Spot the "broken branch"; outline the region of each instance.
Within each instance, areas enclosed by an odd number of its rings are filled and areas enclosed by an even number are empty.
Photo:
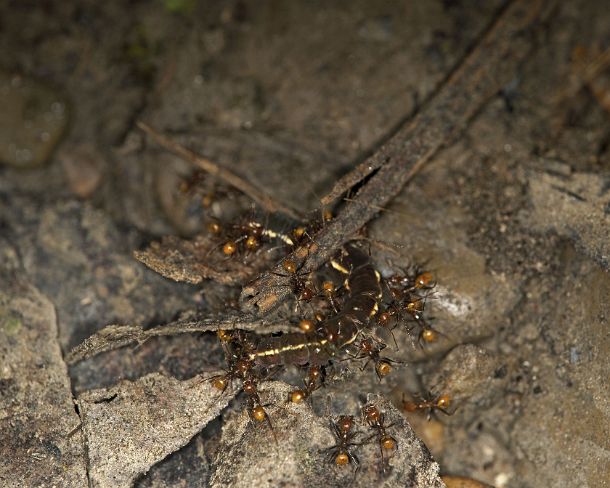
[[[530,38],[532,31],[551,10],[550,6],[554,2],[518,0],[511,3],[498,17],[492,26],[430,101],[410,122],[406,123],[377,151],[362,164],[380,168],[342,210],[315,238],[314,242],[296,249],[289,258],[302,264],[303,272],[310,272],[328,260],[336,250],[347,241],[397,195],[411,176],[437,153],[440,148],[451,143],[483,105],[514,77],[519,64],[530,52],[532,44]],[[291,289],[286,278],[282,276],[281,263],[275,269],[262,275],[243,290],[241,298],[244,308],[259,314],[268,312],[289,296]]]

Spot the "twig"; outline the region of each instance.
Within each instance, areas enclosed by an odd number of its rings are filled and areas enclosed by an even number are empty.
[[[306,273],[314,270],[330,258],[335,250],[345,243],[400,191],[408,179],[442,147],[452,142],[485,103],[514,77],[519,64],[530,51],[532,30],[551,9],[552,1],[516,0],[508,5],[497,18],[493,25],[436,94],[411,122],[405,124],[377,151],[362,164],[380,168],[358,192],[351,203],[345,206],[339,215],[316,236],[313,243],[296,249],[289,258],[299,263],[304,262],[301,269]],[[278,276],[283,274],[280,263],[273,271],[264,274],[244,289],[241,298],[243,307],[255,313],[266,313],[284,300],[292,292],[286,277]]]
[[[275,319],[259,318],[241,314],[229,315],[224,316],[203,318],[195,316],[189,316],[161,326],[145,329],[139,325],[108,325],[82,342],[71,350],[66,357],[66,363],[70,365],[105,352],[136,344],[141,344],[151,338],[161,336],[172,336],[187,333],[237,329],[244,330],[254,330],[265,333],[285,332],[291,329],[287,321],[280,318]]]
[[[208,173],[218,177],[231,186],[237,189],[247,195],[260,205],[266,211],[272,213],[279,212],[299,221],[302,217],[296,211],[284,205],[234,173],[199,155],[159,132],[155,129],[141,121],[137,121],[136,126],[151,137],[157,144],[181,158],[189,162]]]

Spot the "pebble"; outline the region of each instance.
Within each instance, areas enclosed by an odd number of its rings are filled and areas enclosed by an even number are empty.
[[[66,102],[53,90],[44,84],[29,78],[0,72],[0,105],[2,109],[0,113],[0,163],[22,168],[38,166],[46,162],[57,145],[66,129],[69,116]]]

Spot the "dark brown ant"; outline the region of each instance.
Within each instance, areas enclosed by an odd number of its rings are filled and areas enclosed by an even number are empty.
[[[380,450],[382,466],[382,469],[385,473],[387,460],[386,453],[391,453],[396,449],[397,445],[396,439],[387,433],[387,429],[393,425],[384,425],[385,416],[375,405],[370,404],[363,407],[363,414],[364,418],[370,427],[376,430],[376,434]]]
[[[328,462],[332,462],[338,466],[345,466],[349,464],[354,464],[356,468],[354,475],[357,473],[360,467],[360,462],[358,458],[352,451],[354,446],[361,444],[353,442],[357,434],[353,430],[354,420],[353,416],[340,416],[336,423],[331,420],[330,424],[331,430],[335,435],[338,441],[335,445],[325,449],[324,451],[328,451]]]
[[[427,411],[427,419],[430,421],[435,411],[439,411],[446,415],[451,415],[455,412],[449,410],[453,401],[450,396],[445,393],[435,397],[428,393],[425,397],[420,399],[419,401],[405,400],[403,396],[402,406],[405,411],[410,413],[425,410]]]

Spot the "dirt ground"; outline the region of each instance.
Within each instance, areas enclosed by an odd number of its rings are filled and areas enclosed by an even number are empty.
[[[401,124],[418,112],[506,7],[503,1],[349,2],[274,1],[134,0],[107,2],[0,2],[0,474],[1,486],[313,486],[443,486],[437,473],[469,477],[497,487],[610,487],[610,330],[610,10],[603,0],[560,1],[531,37],[532,50],[509,83],[483,107],[456,142],[441,150],[368,227],[368,236],[386,250],[374,255],[378,269],[424,262],[437,277],[437,298],[430,306],[443,340],[422,351],[398,333],[400,359],[408,363],[381,385],[372,374],[355,373],[321,391],[313,409],[280,406],[287,385],[270,381],[276,428],[284,436],[275,447],[267,429],[252,430],[238,400],[213,398],[208,385],[190,378],[223,368],[223,354],[212,332],[159,337],[68,366],[67,352],[107,324],[163,325],[188,312],[206,315],[237,295],[221,285],[173,283],[141,265],[132,253],[164,235],[195,236],[217,206],[241,199],[222,195],[206,210],[192,194],[175,191],[193,167],[158,147],[134,125],[139,119],[256,185],[291,209],[305,213],[319,208],[319,198]],[[352,478],[310,452],[333,444],[325,412],[351,412],[365,401],[381,404],[400,433],[392,476],[383,479],[374,467],[377,450],[365,446],[359,472]],[[420,388],[450,392],[456,407],[454,414],[431,419],[401,411],[402,393]]]

